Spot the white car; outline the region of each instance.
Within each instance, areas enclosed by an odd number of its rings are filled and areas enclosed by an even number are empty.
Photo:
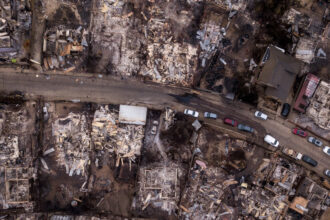
[[[330,156],[330,147],[328,146],[326,146],[323,148],[323,152],[328,155]]]
[[[184,114],[192,116],[197,118],[199,114],[197,111],[189,110],[190,109],[185,109],[184,112]]]
[[[256,117],[263,120],[267,120],[268,116],[265,114],[259,111],[256,111],[255,113],[255,117]]]
[[[275,147],[278,147],[279,146],[279,142],[273,137],[269,135],[267,135],[264,137],[264,141],[269,144]]]

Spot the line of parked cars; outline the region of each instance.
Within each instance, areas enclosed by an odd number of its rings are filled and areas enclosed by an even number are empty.
[[[302,158],[302,161],[314,167],[318,166],[318,162],[309,156],[308,155],[304,155]],[[323,145],[322,141],[321,141],[316,138],[312,136],[309,136],[307,139],[307,141],[313,144],[318,147],[322,147]],[[303,130],[298,128],[294,128],[293,130],[292,128],[292,133],[299,136],[303,137],[307,137],[309,135],[308,134],[307,132]],[[325,146],[323,149],[323,152],[329,156],[330,156],[330,148],[329,146]],[[324,172],[325,175],[329,177],[330,177],[330,170],[328,169],[327,168]]]
[[[185,109],[184,112],[184,114],[192,116],[198,118],[199,114],[199,112],[193,110],[187,109]],[[207,118],[217,119],[217,114],[209,112],[204,112],[204,117]]]
[[[230,125],[234,127],[237,127],[239,130],[251,133],[255,132],[253,131],[255,130],[251,127],[247,125],[239,123],[235,120],[228,118],[224,118],[224,123]]]
[[[254,129],[253,128],[249,126],[244,124],[240,124],[235,120],[229,118],[225,118],[224,121],[224,123],[230,125],[234,127],[237,127],[239,130],[248,132],[253,133],[254,131]],[[192,116],[197,118],[199,115],[200,114],[196,111],[188,109],[185,109],[184,112],[184,114]],[[206,118],[217,119],[217,114],[210,112],[204,112],[204,117]],[[264,113],[261,117],[265,120],[264,118],[268,119],[267,118],[267,116],[265,117]]]
[[[252,133],[254,132],[254,129],[250,126],[238,123],[236,120],[228,118],[224,118],[224,123],[231,126],[236,127],[240,130]],[[315,167],[318,165],[318,162],[309,156],[307,155],[301,155],[299,152],[299,159],[312,166]],[[279,141],[277,140],[272,136],[268,134],[264,137],[264,141],[268,144],[272,146],[277,148],[279,145]],[[301,137],[307,137],[308,133],[307,132],[303,130],[298,128],[294,128],[293,130],[292,128],[292,133]],[[319,140],[314,137],[310,136],[307,138],[308,142],[309,142],[319,147],[322,147],[323,143]],[[184,114],[192,116],[197,118],[199,116],[199,112],[192,110],[188,109],[184,109]],[[268,116],[260,111],[256,111],[254,115],[257,119],[258,118],[262,120],[267,120]],[[284,105],[281,113],[283,117],[284,116],[288,116],[290,109],[290,105]],[[207,118],[217,119],[217,114],[209,112],[204,112],[204,117]],[[324,153],[330,156],[330,147],[326,146],[322,149]],[[327,169],[323,172],[326,176],[330,177],[330,170],[328,169]]]

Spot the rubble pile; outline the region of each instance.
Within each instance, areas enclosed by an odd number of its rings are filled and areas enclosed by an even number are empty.
[[[288,27],[286,30],[290,35],[293,43],[291,52],[294,52],[296,58],[310,65],[314,60],[316,50],[316,46],[321,39],[322,33],[325,27],[323,20],[327,13],[328,12],[324,11],[324,17],[319,13],[313,11],[315,10],[307,11],[295,8],[291,8],[285,12],[280,20]]]
[[[134,162],[135,156],[139,156],[141,152],[142,142],[144,135],[144,126],[140,125],[121,125],[118,130],[118,132],[116,138],[117,145],[116,152],[117,156],[124,158],[128,157],[129,158]]]
[[[165,115],[163,119],[164,119],[164,126],[165,130],[167,130],[173,125],[175,118],[175,114],[176,112],[170,108],[168,106],[165,110]]]
[[[244,11],[247,5],[247,2],[243,0],[215,0],[215,3],[219,6],[227,10],[232,11]]]
[[[10,137],[2,136],[0,138],[0,164],[4,164],[7,165],[12,164],[16,164],[16,160],[19,156],[18,139],[18,138],[19,137],[15,136]]]
[[[118,113],[113,110],[109,110],[109,108],[106,104],[106,106],[101,106],[95,111],[94,118],[92,124],[92,130],[91,134],[94,145],[96,150],[106,150],[110,153],[114,153],[117,157],[117,167],[121,159],[122,163],[124,158],[128,158],[131,162],[135,162],[135,158],[141,154],[142,141],[144,136],[144,126],[138,125],[118,124]]]
[[[65,167],[66,172],[69,176],[76,175],[80,175],[87,176],[87,167],[89,160],[89,153],[91,150],[91,139],[88,130],[88,126],[86,116],[85,114],[76,114],[71,112],[67,117],[57,119],[52,125],[52,135],[55,139],[55,148],[57,159],[58,164]]]
[[[325,82],[326,81],[321,81],[321,82],[318,87],[314,94],[314,96],[310,99],[310,103],[308,108],[307,109],[306,114],[316,122],[318,126],[329,131],[330,127],[330,84]]]
[[[265,188],[273,192],[274,194],[279,195],[283,195],[294,194],[294,191],[292,191],[293,185],[300,174],[301,172],[301,168],[296,165],[292,163],[290,163],[286,160],[279,158],[279,160],[276,166],[273,167],[275,168],[272,173],[272,174],[268,175],[270,176],[266,185],[265,184]]]
[[[0,190],[0,205],[1,209],[6,209],[18,207],[22,207],[28,211],[32,211],[34,203],[30,201],[31,199],[30,190],[30,186],[29,179],[33,176],[34,172],[34,168],[18,167],[16,168],[0,167],[0,181],[2,186]]]
[[[180,206],[183,211],[183,216],[187,219],[204,219],[206,218],[215,219],[228,210],[233,213],[233,209],[227,206],[222,204],[222,200],[225,193],[226,188],[231,185],[238,183],[233,179],[228,179],[228,177],[223,169],[218,167],[207,167],[205,163],[200,160],[196,160],[193,166],[190,171],[190,175],[188,187],[184,191]]]
[[[34,204],[31,200],[30,190],[31,186],[31,179],[36,179],[36,171],[32,163],[34,159],[32,152],[32,144],[34,120],[32,113],[27,110],[27,104],[17,109],[18,105],[13,109],[13,106],[7,105],[2,105],[0,112],[0,187],[0,209],[23,208],[27,211],[33,211]]]
[[[147,71],[141,74],[145,76],[151,76],[152,80],[156,82],[160,82],[166,84],[178,84],[184,86],[190,86],[193,82],[193,74],[196,70],[197,64],[197,48],[189,44],[185,43],[166,43],[164,44],[154,43],[148,45],[148,52]],[[166,59],[163,58],[166,57]]]
[[[159,208],[165,211],[170,215],[176,211],[180,196],[180,188],[179,181],[183,174],[183,169],[176,164],[172,163],[165,165],[163,164],[150,164],[146,167],[141,167],[139,171],[139,177],[137,197],[135,199],[132,204],[132,208],[142,210],[146,209],[148,207]]]
[[[121,1],[113,0],[98,0],[94,2],[96,9],[98,9],[93,18],[92,23],[91,48],[94,59],[98,61],[93,68],[94,71],[99,72],[103,72],[117,74],[121,76],[130,76],[135,75],[139,72],[142,61],[142,56],[141,51],[142,45],[145,45],[145,37],[142,29],[138,29],[137,27],[144,27],[139,16],[132,16],[133,13],[127,5],[127,1],[119,0]]]
[[[1,60],[1,62],[7,62],[16,63],[18,59],[24,59],[27,55],[28,51],[24,49],[24,45],[28,40],[29,36],[29,32],[31,25],[31,20],[30,1],[20,0],[10,1],[12,0],[2,0],[0,3],[0,57],[5,60]]]
[[[154,3],[147,9],[151,18],[147,22],[147,30],[146,32],[148,41],[147,52],[148,56],[145,70],[141,70],[141,74],[144,76],[150,76],[153,81],[168,84],[176,84],[184,86],[190,86],[193,82],[193,76],[196,71],[197,65],[197,47],[191,44],[184,42],[179,42],[175,39],[176,37],[172,30],[170,18],[171,12],[165,10],[170,4],[166,5],[159,3]],[[189,24],[191,18],[188,11],[181,11],[177,18],[180,19],[180,23]]]
[[[327,190],[319,185],[309,178],[305,177],[300,183],[299,187],[298,185],[296,196],[290,205],[290,208],[294,210],[299,213],[304,214],[307,216],[311,217],[311,218],[319,216],[320,212],[325,211],[328,207],[326,200],[328,197],[328,190]]]
[[[88,44],[87,41],[89,32],[80,26],[76,29],[65,28],[64,26],[60,26],[55,28],[49,29],[45,32],[43,42],[43,54],[44,52],[43,65],[46,70],[51,70],[55,69],[62,70],[68,72],[73,70],[83,63],[84,52],[86,52],[88,48]]]
[[[206,67],[206,62],[211,59],[219,48],[220,42],[223,38],[223,34],[225,34],[225,28],[221,28],[220,25],[215,23],[211,20],[210,21],[204,24],[204,28],[201,30],[197,31],[197,35],[196,37],[199,41],[199,43],[201,50],[199,57],[201,61],[201,65],[202,67]]]
[[[271,171],[272,171],[274,163],[275,163],[274,160],[269,159],[267,158],[263,158],[261,163],[260,164],[258,168],[253,174],[253,184],[258,186],[262,186],[262,181],[264,181],[268,176]]]
[[[105,107],[101,106],[96,110],[94,114],[94,118],[92,124],[92,130],[91,134],[92,140],[94,144],[94,148],[97,150],[101,150],[106,149],[110,152],[114,152],[115,142],[115,137],[118,131],[118,127],[116,123],[116,120],[118,120],[118,114],[115,113],[110,111],[109,110],[108,106],[106,105]]]
[[[240,202],[242,209],[240,214],[243,216],[251,215],[258,219],[279,219],[284,211],[286,211],[287,205],[285,202],[285,196],[279,195],[274,196],[271,192],[261,188],[252,186],[249,188],[246,183],[242,183],[240,188],[241,189],[238,195],[238,199]]]
[[[314,56],[316,49],[316,43],[313,39],[305,38],[300,38],[297,44],[296,48],[295,57],[305,62],[306,63],[311,63],[314,57]]]
[[[21,108],[17,110],[13,110],[9,108],[5,107],[0,111],[0,164],[6,166],[15,166],[19,165],[28,166],[32,163],[33,159],[30,154],[31,152],[31,147],[29,142],[32,130],[30,126],[34,126],[33,118],[29,115],[30,113],[25,108]],[[24,153],[26,155],[23,157]]]
[[[185,42],[179,42],[176,38],[176,34],[171,30],[178,27],[171,27],[172,12],[166,8],[174,7],[173,2],[150,2],[146,8],[140,9],[138,4],[134,5],[134,9],[128,6],[127,1],[97,0],[97,4],[98,11],[93,19],[92,49],[93,55],[97,63],[93,68],[96,72],[103,72],[115,74],[122,77],[139,76],[147,78],[159,83],[170,84],[176,84],[186,86],[192,85],[193,80],[193,76],[196,71],[197,65],[197,47]],[[179,22],[185,29],[185,25],[189,25],[192,18],[189,11],[184,10],[173,13],[180,19],[173,22]],[[135,11],[142,11],[137,15]]]

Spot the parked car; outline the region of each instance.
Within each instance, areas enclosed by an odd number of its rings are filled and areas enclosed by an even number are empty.
[[[310,157],[306,155],[303,155],[302,160],[306,163],[314,167],[316,167],[318,163],[316,162],[318,161],[316,161]]]
[[[323,152],[330,156],[330,147],[329,146],[325,146],[323,149]]]
[[[284,147],[282,151],[282,152],[290,157],[295,159],[297,160],[301,160],[302,156],[303,156],[302,154],[298,152],[293,150],[293,149],[285,147]]]
[[[265,114],[259,111],[256,111],[255,113],[255,117],[256,117],[263,120],[267,120],[268,116]]]
[[[300,129],[296,128],[295,127],[292,131],[294,135],[295,134],[298,135],[302,137],[306,137],[308,133]]]
[[[194,111],[189,109],[185,109],[184,112],[184,114],[192,116],[197,118],[199,114],[197,111]]]
[[[232,119],[226,118],[224,119],[224,123],[232,126],[235,127],[238,125],[238,122]]]
[[[254,129],[246,125],[242,124],[238,124],[238,127],[236,127],[240,130],[245,131],[252,133],[253,133]]]
[[[308,136],[308,140],[311,144],[312,143],[317,146],[320,147],[322,147],[323,143],[319,140],[314,137],[310,136],[309,138]]]
[[[324,172],[324,174],[328,177],[330,177],[330,170],[328,169],[327,168]]]
[[[271,135],[267,135],[264,137],[264,141],[269,144],[275,147],[278,147],[279,146],[279,142],[273,137]]]
[[[217,119],[217,114],[208,112],[205,112],[204,115],[205,118],[208,118]]]
[[[287,117],[289,115],[290,111],[290,105],[288,103],[284,103],[282,109],[281,114],[283,117]]]

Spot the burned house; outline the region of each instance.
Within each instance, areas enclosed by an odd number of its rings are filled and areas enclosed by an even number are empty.
[[[31,19],[31,8],[30,1],[20,0],[2,0],[0,3],[0,56],[1,60],[0,63],[10,63],[14,64],[21,61],[23,62],[24,58],[28,58],[29,50],[30,37]]]
[[[311,63],[313,60],[315,55],[316,49],[316,43],[313,39],[307,38],[300,38],[296,47],[295,55],[295,59],[296,58],[306,63]]]
[[[52,125],[52,135],[55,140],[55,151],[57,158],[58,165],[64,167],[66,172],[69,176],[78,175],[82,175],[87,177],[87,164],[89,160],[89,153],[91,150],[91,139],[89,133],[88,134],[86,115],[82,114],[77,114],[71,113],[66,117],[57,119]],[[45,169],[47,169],[47,165],[43,164]]]
[[[313,96],[310,100],[310,104],[306,111],[307,116],[311,118],[317,125],[323,129],[329,130],[330,128],[330,111],[329,107],[330,99],[330,84],[324,81],[321,81],[315,92]]]
[[[89,69],[96,72],[109,73],[121,76],[126,77],[138,74],[141,68],[143,53],[141,51],[144,44],[145,46],[145,37],[142,28],[143,26],[143,21],[141,16],[134,16],[134,7],[130,7],[127,3],[127,1],[121,1],[111,0],[107,1],[99,0],[94,1],[95,14],[91,22],[91,57]],[[141,29],[135,28],[139,26]]]
[[[185,36],[184,30],[188,29],[187,25],[192,22],[192,12],[188,10],[180,10],[178,13],[173,10],[166,10],[166,8],[175,7],[174,3],[157,2],[159,3],[152,3],[148,9],[148,12],[150,17],[147,22],[146,29],[147,46],[146,50],[147,58],[146,66],[141,69],[140,75],[151,78],[152,81],[168,84],[176,84],[184,86],[191,86],[197,69],[198,60],[197,47],[190,43],[180,39],[181,38],[191,37],[189,36]]]
[[[312,180],[306,177],[301,182],[298,187],[296,192],[296,196],[293,201],[290,205],[290,208],[303,215],[305,215],[311,217],[315,217],[319,216],[322,212],[324,212],[327,207],[324,203],[328,195],[328,191],[316,183]]]
[[[180,198],[180,180],[183,174],[183,169],[178,165],[174,163],[170,163],[165,166],[162,164],[150,164],[145,167],[140,167],[138,179],[138,188],[137,195],[134,199],[131,207],[139,212],[141,212],[146,209],[154,208],[159,209],[165,212],[169,215],[174,214],[177,209],[177,204]]]
[[[270,174],[266,185],[265,184],[265,189],[267,189],[276,195],[288,196],[290,194],[294,193],[293,191],[294,185],[301,172],[301,168],[293,163],[289,163],[286,159],[279,158],[277,165],[274,166],[274,168]]]
[[[40,62],[44,71],[57,70],[66,72],[79,71],[84,71],[87,64],[87,60],[89,47],[89,30],[91,3],[93,1],[82,0],[84,1],[72,1],[68,0],[60,1],[44,1],[38,6],[39,8],[35,10],[37,15],[41,12],[40,20],[44,22],[45,26],[42,33],[35,33],[41,38],[39,42],[42,50],[40,55],[42,59]],[[38,14],[37,10],[41,10]]]
[[[265,88],[265,96],[277,100],[282,103],[286,102],[290,96],[292,91],[292,87],[295,81],[296,77],[300,72],[300,62],[296,59],[288,55],[284,54],[284,52],[273,46],[267,47],[267,49],[262,59],[261,63],[264,64],[263,68],[258,78],[258,82],[257,83]]]
[[[31,180],[36,178],[36,174],[33,162],[35,153],[34,145],[36,141],[33,134],[34,130],[34,118],[35,120],[33,103],[27,103],[17,108],[10,105],[2,105],[2,109],[0,111],[0,185],[2,186],[0,189],[0,209],[12,209],[23,208],[28,211],[32,211],[34,208],[34,203],[32,199],[31,191],[32,187]]]
[[[287,205],[285,202],[285,197],[281,195],[275,195],[269,191],[262,188],[251,186],[246,185],[248,184],[242,183],[240,189],[238,196],[242,207],[241,216],[251,215],[258,219],[279,219],[285,215],[287,209]]]
[[[63,70],[67,72],[74,70],[76,67],[81,66],[83,60],[80,58],[83,57],[84,51],[86,52],[88,47],[87,38],[88,40],[88,31],[81,26],[77,27],[79,28],[74,29],[61,27],[51,28],[46,31],[44,35],[43,44],[43,63],[45,70]]]
[[[237,184],[238,182],[232,178],[228,177],[226,172],[222,168],[218,167],[207,166],[205,162],[197,159],[191,168],[190,172],[189,183],[186,188],[184,192],[181,200],[180,207],[182,211],[181,215],[188,219],[203,219],[208,217],[213,218],[219,217],[223,215],[234,216],[236,215],[233,207],[225,204],[226,196],[230,197],[230,191],[229,186]]]
[[[117,158],[116,165],[117,167],[128,159],[129,164],[135,161],[136,157],[140,156],[142,144],[142,140],[144,136],[144,126],[146,118],[146,107],[140,107],[121,105],[120,110],[118,115],[118,110],[110,109],[108,105],[104,106],[101,106],[95,111],[92,126],[92,139],[95,149],[101,151],[105,150]]]

